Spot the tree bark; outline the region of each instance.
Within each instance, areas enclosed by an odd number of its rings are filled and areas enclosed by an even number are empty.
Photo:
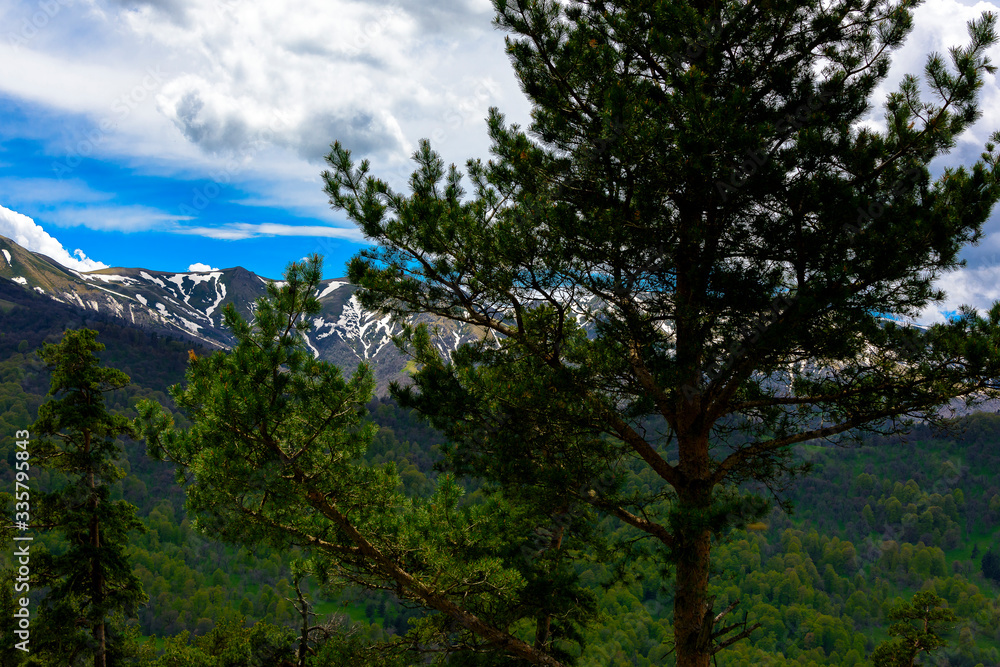
[[[91,469],[88,476],[88,485],[90,492],[90,498],[89,503],[91,512],[90,535],[90,542],[95,554],[91,557],[91,583],[92,607],[99,609],[103,606],[104,598],[104,583],[97,551],[100,547],[100,525],[97,513],[98,506],[97,487],[94,471]],[[97,621],[93,628],[93,636],[97,644],[97,648],[94,658],[94,667],[106,667],[106,647],[105,626],[103,615]],[[91,433],[86,429],[84,433],[85,450],[89,455],[91,447]]]
[[[539,616],[536,622],[536,633],[534,647],[541,651],[545,651],[550,640],[551,623],[552,619],[551,614],[544,614]],[[560,526],[554,533],[547,550],[556,550],[560,549],[564,533],[565,526]],[[564,516],[568,508],[563,507],[554,516]]]
[[[674,624],[677,667],[708,667],[711,654],[711,612],[706,595],[709,575],[711,536],[709,530],[702,529],[691,535],[682,535],[680,542],[680,559],[677,563],[674,609]]]
[[[713,485],[710,480],[710,457],[707,433],[679,439],[679,467],[683,481],[677,490],[678,508],[681,518],[675,531],[676,575],[674,609],[674,633],[677,667],[709,667],[712,643],[712,604],[707,595],[709,577],[711,542],[711,531],[703,520],[713,504],[712,493]]]

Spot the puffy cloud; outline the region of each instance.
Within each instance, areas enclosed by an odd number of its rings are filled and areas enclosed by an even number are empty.
[[[418,138],[430,135],[461,102],[468,102],[481,79],[503,82],[503,93],[513,101],[523,100],[508,64],[502,38],[490,29],[491,5],[487,0],[461,0],[370,3],[356,0],[304,0],[291,12],[284,6],[259,0],[229,0],[213,5],[186,4],[187,25],[180,25],[165,9],[119,13],[113,18],[126,26],[128,34],[167,49],[184,67],[156,95],[157,110],[191,144],[211,155],[245,153],[259,142],[285,148],[309,163],[319,163],[333,140],[340,140],[357,154],[385,164],[405,163]],[[473,149],[458,159],[486,154],[487,136],[463,120],[460,124],[450,117],[448,138],[461,137],[463,145]],[[481,122],[489,105],[503,100],[479,98],[465,116]]]
[[[80,271],[90,271],[107,268],[106,264],[89,258],[79,249],[74,250],[72,255],[53,237],[33,221],[30,217],[0,206],[0,235],[6,236],[19,245],[31,251],[46,255],[66,267]]]
[[[192,263],[188,268],[188,272],[200,272],[219,271],[219,268],[212,267],[208,264],[200,263]]]
[[[937,280],[935,285],[944,291],[946,296],[944,301],[928,307],[916,320],[922,324],[931,324],[944,321],[959,310],[962,305],[968,305],[976,308],[982,313],[1000,299],[1000,265],[982,265],[973,269],[960,269],[946,274]]]

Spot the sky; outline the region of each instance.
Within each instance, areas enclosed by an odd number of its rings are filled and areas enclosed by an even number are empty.
[[[404,191],[418,140],[428,138],[448,163],[490,157],[484,116],[495,105],[513,122],[528,125],[531,111],[504,53],[503,33],[493,28],[490,0],[300,0],[294,3],[257,0],[0,0],[0,234],[77,270],[122,266],[175,272],[242,266],[265,277],[279,278],[288,263],[315,252],[325,256],[324,277],[344,277],[346,261],[365,245],[362,234],[341,212],[331,210],[320,179],[331,142],[339,140],[393,187]],[[998,6],[965,0],[927,0],[915,13],[916,29],[896,56],[880,100],[906,72],[920,73],[927,53],[967,43],[966,22]],[[920,316],[923,322],[939,321],[964,302],[983,309],[1000,299],[1000,212],[987,223],[984,242],[963,252],[969,267],[941,278],[949,299]],[[1000,127],[1000,87],[990,75],[982,92],[984,117],[950,154],[935,161],[931,171],[976,160],[989,134]],[[992,59],[1000,64],[1000,48],[993,48]],[[882,122],[877,109],[871,123]]]

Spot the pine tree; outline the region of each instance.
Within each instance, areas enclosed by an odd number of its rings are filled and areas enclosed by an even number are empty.
[[[895,638],[882,643],[873,652],[871,658],[876,667],[912,667],[920,653],[929,653],[947,645],[940,635],[958,620],[953,611],[944,606],[945,601],[927,590],[914,595],[912,601],[895,606],[888,614],[889,620],[893,622],[888,631],[890,636]]]
[[[297,544],[309,554],[311,570],[325,573],[322,580],[388,591],[429,611],[403,640],[415,649],[447,654],[465,649],[477,665],[541,664],[557,667],[565,650],[550,650],[544,637],[534,644],[512,632],[522,619],[536,619],[541,609],[571,636],[581,619],[594,611],[593,596],[576,583],[576,573],[552,546],[536,549],[531,530],[549,510],[496,492],[478,504],[464,502],[460,486],[449,476],[441,476],[430,498],[405,497],[394,464],[368,465],[363,456],[375,435],[374,425],[363,420],[363,406],[369,402],[375,385],[370,369],[362,364],[348,380],[335,365],[314,358],[302,337],[320,308],[316,295],[321,273],[318,256],[303,264],[292,263],[280,288],[269,283],[267,296],[256,303],[254,323],[247,323],[231,305],[224,310],[225,321],[238,342],[231,351],[200,357],[192,354],[185,385],[171,388],[171,396],[192,421],[191,429],[174,429],[162,407],[150,402],[139,403],[140,421],[153,455],[178,463],[178,481],[187,482],[187,506],[199,529],[217,538],[251,547],[263,543],[279,549]],[[491,647],[497,655],[483,663],[476,656]]]
[[[658,557],[675,575],[674,640],[680,667],[707,667],[713,654],[753,631],[744,625],[721,623],[734,608],[715,609],[708,593],[713,541],[761,516],[767,505],[745,483],[778,493],[787,474],[801,471],[790,456],[794,444],[859,431],[899,432],[915,417],[938,422],[937,408],[954,397],[994,391],[1000,371],[1000,305],[983,317],[971,309],[927,331],[895,324],[943,298],[932,281],[957,266],[960,248],[977,240],[1000,191],[996,134],[973,166],[949,167],[935,180],[928,169],[980,115],[976,94],[993,68],[985,53],[997,40],[992,14],[970,24],[971,44],[928,57],[924,81],[908,75],[888,98],[883,131],[867,123],[873,96],[911,27],[915,1],[619,2],[600,0],[495,0],[497,26],[509,31],[508,52],[533,109],[530,133],[507,123],[495,108],[487,119],[495,160],[467,163],[473,194],[466,197],[461,174],[421,142],[408,194],[396,192],[334,142],[324,177],[333,207],[344,211],[377,247],[362,251],[349,266],[362,305],[404,318],[419,313],[466,324],[483,340],[444,358],[426,331],[410,330],[408,345],[421,369],[396,397],[427,415],[456,443],[451,461],[511,490],[546,487],[567,502],[583,502],[659,542]],[[634,484],[643,469],[659,478],[660,486],[645,484]]]
[[[39,466],[64,474],[67,480],[62,488],[40,495],[36,524],[61,533],[69,547],[59,555],[44,554],[36,570],[42,584],[49,588],[41,615],[46,639],[39,651],[53,656],[57,664],[76,665],[83,656],[92,655],[94,667],[105,667],[123,648],[117,643],[128,643],[128,632],[119,632],[122,613],[131,616],[146,599],[140,581],[133,575],[126,551],[129,531],[143,528],[135,516],[136,507],[123,500],[111,501],[110,486],[125,475],[118,464],[124,455],[119,438],[135,435],[127,418],[107,411],[104,394],[126,387],[130,382],[128,376],[115,369],[102,367],[96,354],[105,347],[96,341],[95,330],[67,330],[59,344],[47,344],[37,353],[51,371],[49,400],[41,406],[31,432],[37,438],[32,460]]]

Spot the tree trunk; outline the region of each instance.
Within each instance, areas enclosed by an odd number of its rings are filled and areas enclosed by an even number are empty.
[[[100,546],[100,527],[98,515],[98,499],[96,491],[96,481],[94,471],[90,470],[88,478],[88,483],[90,494],[89,504],[91,512],[90,535],[90,543],[95,552],[91,560],[91,594],[93,607],[99,610],[103,606],[104,598],[104,582],[99,559],[96,553]],[[103,615],[97,619],[92,631],[97,647],[94,659],[94,667],[106,667],[106,643],[104,619]],[[91,447],[91,433],[85,429],[84,434],[85,451],[89,454]]]
[[[712,612],[707,599],[707,590],[710,560],[711,535],[707,529],[699,529],[689,536],[682,535],[678,545],[680,559],[677,563],[674,609],[674,630],[677,661],[677,667],[708,667],[711,655],[711,624]]]
[[[92,598],[92,604],[98,608],[102,607],[104,602],[104,582],[99,559],[95,556],[91,562]],[[97,645],[97,650],[94,663],[95,667],[106,667],[106,647],[105,624],[102,611],[102,615],[97,621],[93,629],[93,635]],[[91,530],[91,544],[94,549],[98,549],[100,545],[100,529],[99,520],[96,515],[97,499],[95,494],[92,498],[91,505],[95,515],[92,519]]]
[[[298,609],[302,618],[302,622],[300,636],[300,641],[297,654],[297,663],[298,667],[306,667],[308,648],[308,640],[310,627],[309,622],[310,610],[300,586],[300,577],[295,577],[294,584],[299,605]]]
[[[546,650],[550,639],[551,622],[552,618],[551,614],[544,614],[537,619],[536,626],[535,648],[541,651]],[[560,525],[554,533],[547,550],[554,551],[560,549],[564,533],[565,527]],[[560,517],[565,516],[568,508],[562,507],[553,517]]]
[[[677,667],[708,667],[711,658],[712,602],[707,596],[710,563],[711,533],[704,520],[713,503],[712,484],[708,482],[710,469],[708,433],[681,439],[679,443],[679,471],[684,482],[676,489],[681,518],[675,531],[676,574],[674,612],[674,633]]]

